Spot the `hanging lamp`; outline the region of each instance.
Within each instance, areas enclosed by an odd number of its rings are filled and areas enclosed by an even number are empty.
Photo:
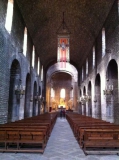
[[[69,62],[70,62],[70,32],[64,20],[64,11],[63,13],[63,19],[61,24],[57,31],[57,61],[60,65],[61,68],[66,68],[66,63]]]

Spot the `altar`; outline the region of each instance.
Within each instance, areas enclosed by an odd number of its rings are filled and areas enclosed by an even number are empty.
[[[65,105],[58,105],[58,109],[65,109],[66,108]]]

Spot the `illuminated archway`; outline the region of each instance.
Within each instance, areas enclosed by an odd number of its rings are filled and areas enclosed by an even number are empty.
[[[61,108],[65,108],[65,89],[63,87],[60,91],[60,102],[59,107]]]

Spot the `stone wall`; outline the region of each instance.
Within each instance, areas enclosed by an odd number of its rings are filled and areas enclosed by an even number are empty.
[[[101,80],[101,85],[100,87],[101,91],[100,95],[101,93],[101,118],[105,120],[117,123],[119,123],[119,121],[118,116],[114,115],[114,113],[118,112],[119,100],[119,59],[119,34],[118,15],[118,3],[119,2],[115,1],[114,5],[113,5],[107,18],[102,28],[104,27],[105,28],[106,38],[106,53],[104,57],[102,57],[102,39],[101,41],[102,35],[102,29],[100,32],[97,38],[94,43],[96,50],[96,65],[94,69],[92,67],[92,71],[89,67],[89,74],[87,78],[82,82],[80,77],[80,87],[83,92],[83,87],[86,86],[86,93],[88,93],[88,85],[89,81],[91,81],[91,85],[92,99],[91,97],[92,105],[92,114],[94,118],[96,116],[95,108],[96,108],[95,106],[97,102],[96,103],[94,102],[95,98],[95,83],[96,75],[99,73]],[[114,89],[118,88],[117,94],[118,94],[117,98],[113,98],[115,99],[113,105],[112,113],[111,114],[113,117],[110,118],[107,113],[108,111],[109,104],[107,103],[105,95],[104,96],[103,91],[105,88],[107,83],[106,78],[107,78],[106,75],[107,67],[109,63],[112,59],[114,59],[118,66],[118,86]],[[91,58],[89,58],[89,63],[91,67],[92,65],[92,63]],[[114,93],[111,97],[115,97]]]
[[[33,92],[33,85],[35,80],[38,84],[38,87],[40,84],[40,79],[37,75],[36,69],[32,69],[31,66],[31,58],[32,54],[33,42],[28,31],[28,41],[27,50],[27,54],[26,58],[23,54],[23,45],[24,31],[25,25],[24,20],[17,5],[16,1],[14,1],[13,19],[11,33],[8,33],[6,29],[5,28],[5,20],[7,8],[7,0],[3,0],[5,1],[0,1],[0,48],[0,123],[4,123],[8,121],[8,105],[10,81],[10,71],[12,63],[14,59],[17,59],[20,65],[21,71],[21,76],[22,84],[25,85],[26,85],[26,77],[28,73],[30,73],[31,79],[31,95]],[[20,119],[24,118],[24,97],[20,100],[19,113],[19,114],[17,118]],[[37,62],[36,65],[37,67]]]

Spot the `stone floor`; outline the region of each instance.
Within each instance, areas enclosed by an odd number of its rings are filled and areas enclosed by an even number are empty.
[[[44,152],[43,154],[35,153],[16,153],[18,154],[12,153],[0,153],[0,160],[119,160],[119,156],[115,155],[87,155],[86,157],[82,150],[79,146],[73,135],[72,131],[66,119],[62,118],[63,119],[58,118],[55,125],[46,147]]]

